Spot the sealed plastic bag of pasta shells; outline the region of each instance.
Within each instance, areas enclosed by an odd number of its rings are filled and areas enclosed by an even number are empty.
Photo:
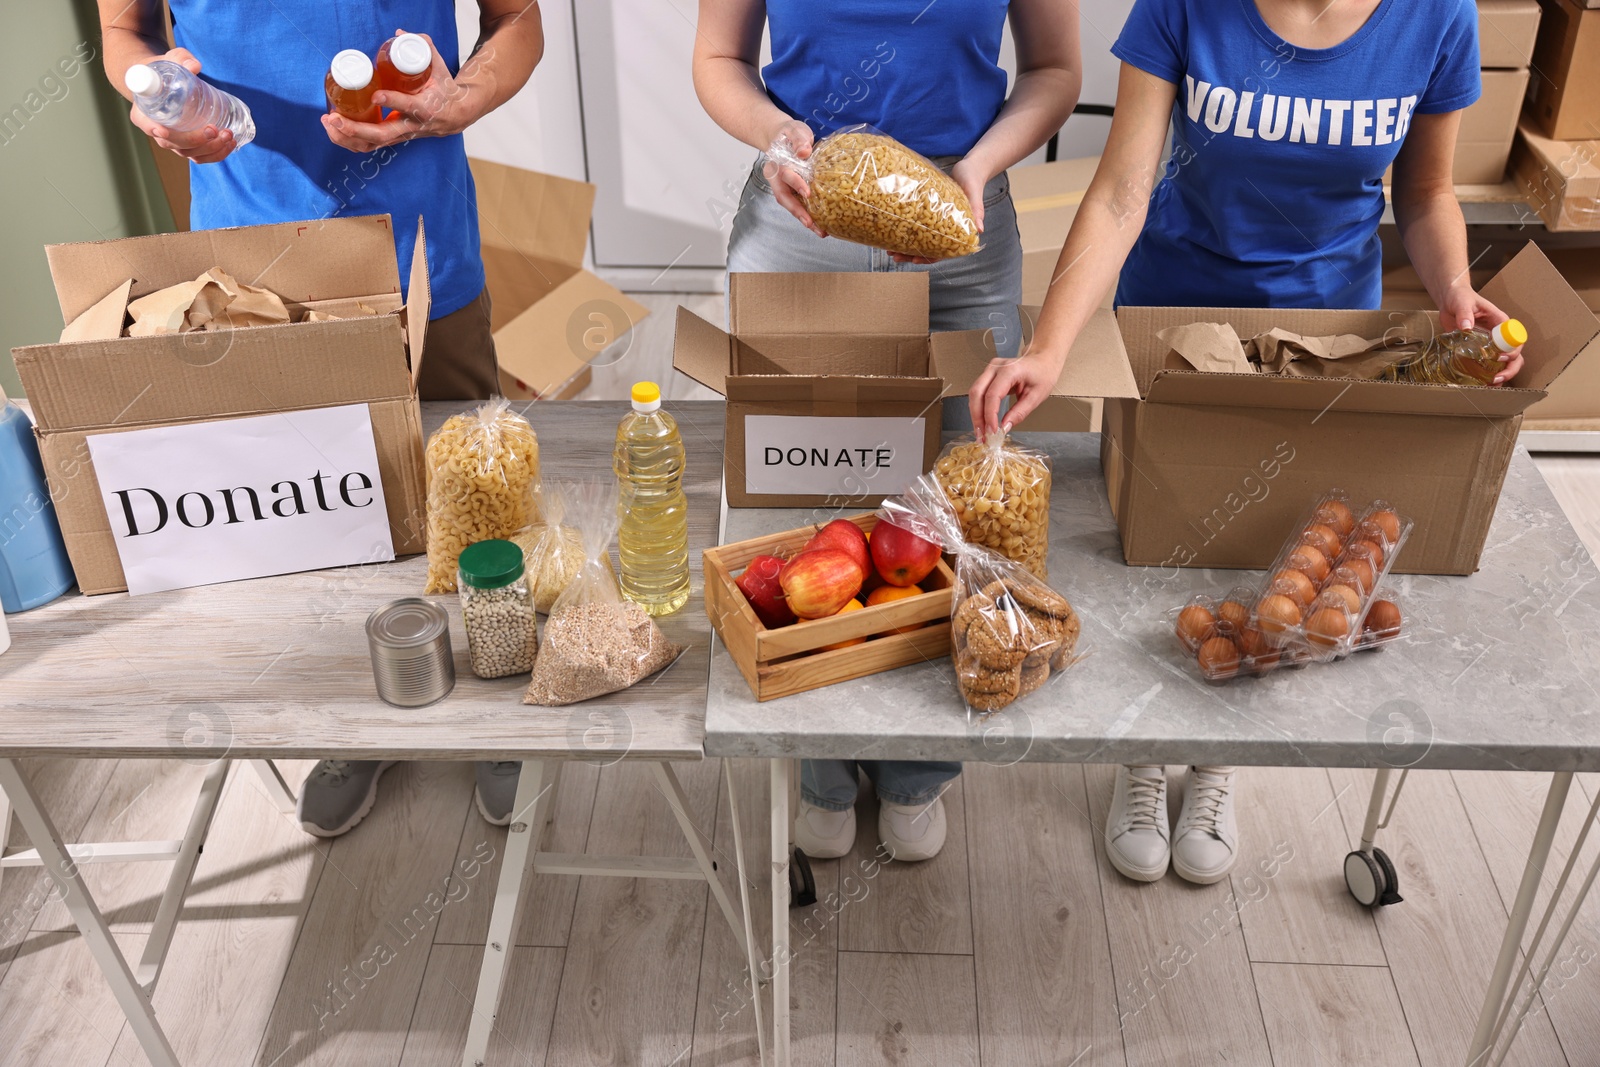
[[[949,497],[967,540],[987,547],[1024,566],[1041,579],[1048,579],[1048,548],[1051,470],[1047,454],[1017,445],[1001,432],[982,440],[969,435],[951,443],[935,462],[934,474]]]
[[[955,181],[929,160],[868,125],[844,127],[818,141],[807,159],[800,159],[788,139],[782,136],[765,153],[771,160],[798,173],[810,186],[806,206],[815,223],[830,236],[918,258],[940,260],[967,255],[980,248],[980,236],[970,201]]]
[[[473,410],[452,416],[433,435],[426,446],[428,575],[425,592],[430,594],[456,592],[457,561],[461,551],[477,541],[508,538],[540,520],[540,469],[537,437],[526,419],[511,410],[506,398],[495,397]]]
[[[895,524],[942,546],[956,557],[953,592],[951,653],[957,686],[971,718],[983,719],[1044,686],[1054,673],[1065,670],[1082,657],[1078,648],[1081,622],[1065,596],[1021,565],[988,548],[968,541],[942,487],[928,474],[912,483],[903,495],[886,500],[878,513],[879,521]]]

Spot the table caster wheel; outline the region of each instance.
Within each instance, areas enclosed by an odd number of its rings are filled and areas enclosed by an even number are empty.
[[[818,902],[814,877],[808,858],[799,848],[793,848],[789,870],[790,908],[810,907]]]
[[[1369,908],[1392,905],[1403,900],[1397,891],[1398,880],[1396,871],[1390,859],[1381,849],[1374,847],[1371,852],[1353,851],[1346,856],[1344,863],[1344,875],[1348,890],[1356,901]]]

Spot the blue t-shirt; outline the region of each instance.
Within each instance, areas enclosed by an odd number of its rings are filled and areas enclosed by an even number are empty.
[[[200,229],[389,213],[392,217],[402,289],[406,289],[418,215],[425,220],[432,317],[443,317],[475,300],[484,287],[475,192],[461,136],[416,139],[361,155],[331,143],[319,119],[327,110],[324,83],[330,59],[340,49],[355,48],[371,56],[398,28],[429,34],[452,71],[457,67],[458,45],[454,4],[440,0],[388,0],[370,5],[307,0],[172,0],[176,42],[202,62],[202,78],[240,98],[250,107],[257,130],[255,140],[218,163],[191,165],[191,227]]]
[[[1137,0],[1112,51],[1119,59],[1178,86],[1172,124],[1173,156],[1150,201],[1146,224],[1124,267],[1117,293],[1118,304],[1311,308],[1378,308],[1381,299],[1380,246],[1377,229],[1384,206],[1381,177],[1397,155],[1413,115],[1449,112],[1466,107],[1480,96],[1476,9],[1471,0],[1383,0],[1367,21],[1340,45],[1318,51],[1292,47],[1267,26],[1253,0]]]
[[[1007,77],[998,60],[1009,0],[766,0],[772,60],[761,72],[769,95],[780,109],[806,122],[818,138],[841,127],[867,123],[926,156],[964,156],[994,121],[1006,97]]]

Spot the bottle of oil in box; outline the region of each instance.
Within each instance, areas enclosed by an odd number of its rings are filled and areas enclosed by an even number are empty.
[[[1528,334],[1522,323],[1515,319],[1509,319],[1488,330],[1473,328],[1439,335],[1427,343],[1414,355],[1387,368],[1383,377],[1389,380],[1443,384],[1488,386],[1504,368],[1498,357],[1526,344]]]
[[[614,468],[619,484],[620,520],[618,538],[622,594],[652,615],[668,615],[684,606],[690,595],[687,536],[687,502],[682,486],[686,454],[675,420],[661,409],[659,386],[652,382],[638,382],[632,388],[632,410],[619,424],[614,451]]]

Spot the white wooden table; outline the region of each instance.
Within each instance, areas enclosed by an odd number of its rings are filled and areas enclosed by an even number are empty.
[[[704,879],[742,947],[750,948],[749,914],[738,914],[716,874],[709,835],[692,821],[672,763],[702,759],[710,635],[701,595],[700,553],[717,535],[724,416],[720,402],[667,404],[680,423],[687,448],[693,597],[683,610],[660,622],[665,633],[687,650],[672,666],[631,689],[563,709],[522,705],[526,676],[486,681],[471,674],[456,596],[439,599],[449,609],[458,682],[450,696],[427,708],[401,709],[384,704],[374,690],[364,623],[370,611],[398,597],[420,595],[427,569],[424,557],[136,597],[68,595],[44,607],[9,617],[14,647],[0,658],[0,854],[4,853],[10,802],[35,847],[0,857],[0,868],[42,864],[51,874],[144,1051],[154,1067],[178,1067],[150,1001],[227,775],[236,762],[249,761],[284,811],[293,813],[296,802],[272,763],[274,759],[520,760],[522,769],[462,1064],[482,1063],[498,1009],[502,981],[529,873]],[[212,759],[183,839],[151,842],[65,843],[15,761],[26,757]],[[649,761],[694,858],[554,854],[537,849],[563,761],[587,759]],[[167,861],[173,866],[146,947],[135,965],[125,959],[78,871],[85,862]],[[622,403],[557,402],[532,404],[525,412],[539,436],[544,477],[606,473]],[[424,404],[426,434],[465,404]]]

